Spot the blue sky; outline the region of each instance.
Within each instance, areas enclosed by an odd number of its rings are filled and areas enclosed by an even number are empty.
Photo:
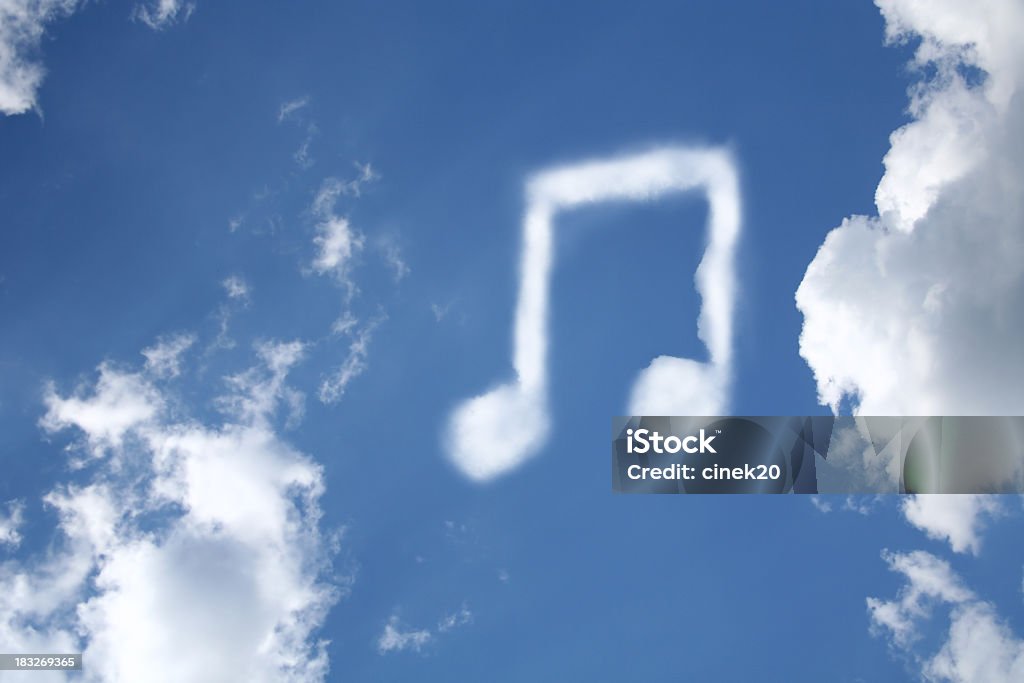
[[[80,491],[95,482],[147,490],[150,474],[129,483],[116,463],[147,462],[153,442],[185,430],[263,429],[304,456],[324,489],[304,522],[323,536],[289,536],[316,570],[296,570],[296,578],[342,588],[298,637],[325,641],[330,670],[295,680],[704,680],[915,681],[947,637],[944,612],[963,603],[942,598],[910,647],[864,606],[867,597],[893,599],[904,585],[880,555],[924,550],[949,563],[982,603],[994,605],[1008,633],[1023,633],[1019,502],[967,503],[968,530],[951,531],[898,500],[829,501],[826,514],[806,498],[614,496],[609,482],[608,423],[624,411],[633,376],[655,356],[706,357],[694,323],[700,303],[691,283],[702,249],[706,204],[692,193],[649,204],[587,207],[558,220],[550,322],[550,438],[536,458],[486,484],[469,481],[446,457],[445,426],[456,404],[509,377],[525,183],[530,174],[555,165],[673,145],[720,145],[733,153],[742,193],[731,410],[735,414],[827,414],[814,368],[838,377],[842,371],[798,340],[814,314],[809,267],[828,233],[849,216],[885,213],[875,200],[892,131],[929,115],[908,110],[908,89],[931,72],[908,67],[921,40],[957,45],[903,2],[870,2],[532,3],[255,3],[245,7],[202,0],[149,24],[130,2],[67,4],[74,12],[38,19],[46,34],[38,44],[0,32],[45,72],[29,111],[0,117],[0,503],[16,501],[20,542],[0,543],[1,582],[20,572],[42,576],[49,557],[75,545],[72,507],[42,501],[51,490]],[[143,542],[164,550],[189,497],[123,512],[105,554],[95,549],[83,584],[49,615],[0,603],[0,634],[77,633],[82,649],[120,632],[101,620],[75,625],[75,605],[91,604],[101,617],[128,619],[104,594],[132,596],[103,563]],[[118,438],[72,410],[99,399],[97,366],[103,363],[160,410]],[[854,400],[883,412],[984,412],[989,403],[949,378],[961,402],[899,404],[851,360],[843,410]],[[284,385],[267,389],[279,407],[254,416],[230,401],[266,388],[258,344],[296,340],[304,346]],[[142,352],[178,335],[192,340],[176,371],[145,370]],[[342,221],[356,245],[341,265],[317,268],[325,232]],[[1009,387],[1022,362],[990,334],[977,356],[1005,359]],[[337,401],[321,401],[320,386],[346,364],[355,371]],[[983,51],[974,66],[1017,85],[1010,61]],[[939,396],[936,376],[907,375],[906,396]],[[1019,301],[1020,277],[1010,271],[991,300]],[[1021,242],[1019,215],[1008,209],[1007,251]],[[909,42],[884,46],[887,22],[910,34]],[[976,552],[957,547],[957,533],[983,533]],[[999,404],[1019,415],[1020,391],[1009,388]],[[232,523],[222,521],[203,531],[220,544]],[[978,125],[1009,129],[1017,108],[1006,114]],[[802,312],[793,301],[802,281],[809,292]],[[117,681],[115,664],[89,675]],[[281,506],[293,503],[293,489],[280,489]],[[0,0],[1,11],[26,5],[19,0]]]

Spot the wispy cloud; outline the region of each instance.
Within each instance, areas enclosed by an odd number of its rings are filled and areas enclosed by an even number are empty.
[[[392,652],[398,652],[406,650],[420,651],[432,638],[432,633],[425,629],[411,629],[403,627],[396,615],[392,615],[389,619],[377,641],[377,649],[380,654],[386,654]]]
[[[380,655],[409,650],[416,652],[422,651],[425,646],[435,641],[437,637],[461,626],[471,623],[474,615],[464,603],[458,610],[442,617],[433,629],[425,628],[416,629],[404,626],[397,615],[392,614],[377,641],[377,650]]]
[[[672,193],[699,189],[707,195],[711,207],[707,236],[694,231],[694,242],[708,244],[694,278],[703,301],[697,323],[698,335],[709,350],[710,363],[665,355],[657,357],[635,379],[627,410],[631,414],[663,415],[682,414],[714,415],[726,413],[731,372],[733,308],[736,290],[733,256],[740,229],[740,200],[737,171],[730,154],[723,149],[666,147],[636,155],[581,163],[542,171],[528,179],[523,234],[520,291],[515,315],[513,364],[517,378],[458,406],[452,414],[445,444],[452,462],[470,478],[483,481],[509,471],[539,451],[546,440],[550,421],[547,403],[548,300],[554,256],[552,249],[553,222],[559,211],[608,201],[651,201]]]
[[[196,341],[196,335],[189,333],[180,333],[172,336],[160,338],[157,344],[142,351],[142,355],[146,358],[146,369],[156,377],[165,378],[177,377],[181,372],[181,358],[184,353],[193,346]]]
[[[162,30],[180,21],[183,22],[187,21],[195,10],[196,3],[186,0],[151,0],[147,2],[141,2],[135,6],[133,16],[155,30]]]
[[[249,299],[250,287],[246,280],[240,276],[236,275],[232,275],[222,281],[222,285],[229,298],[232,299],[247,301]]]
[[[280,106],[277,117],[277,121],[281,123],[289,119],[295,114],[309,105],[311,99],[307,96],[304,96],[283,102]]]
[[[19,530],[23,521],[23,516],[24,504],[20,501],[10,501],[2,508],[6,508],[6,513],[0,508],[0,546],[6,545],[11,547],[15,547],[19,545],[21,541],[21,536]]]
[[[452,303],[449,303],[442,305],[435,302],[430,306],[436,322],[440,322],[447,316],[450,311]]]
[[[352,226],[348,218],[337,214],[336,204],[342,196],[359,197],[365,184],[376,180],[380,177],[369,164],[357,164],[358,176],[348,180],[331,177],[324,180],[314,197],[310,211],[318,220],[314,242],[316,254],[311,264],[312,271],[321,275],[329,275],[348,289],[349,299],[358,290],[350,277],[350,271],[354,257],[363,249],[365,237]]]
[[[335,403],[343,397],[349,383],[364,373],[369,367],[368,357],[369,351],[369,346],[377,327],[386,320],[386,316],[381,315],[366,323],[362,328],[356,329],[357,321],[350,317],[341,319],[343,324],[335,323],[335,330],[352,336],[347,355],[340,367],[323,379],[319,391],[319,399],[325,403]]]
[[[391,271],[394,281],[398,283],[405,279],[412,272],[404,258],[401,249],[394,238],[385,238],[380,241],[380,248],[383,254],[385,263]]]
[[[20,114],[37,108],[37,93],[46,71],[36,56],[47,27],[53,22],[72,13],[83,3],[78,0],[0,0],[0,112],[6,115]]]

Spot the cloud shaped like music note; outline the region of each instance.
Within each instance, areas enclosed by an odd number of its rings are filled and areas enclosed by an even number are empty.
[[[632,156],[595,160],[544,170],[528,178],[518,301],[515,314],[513,363],[516,378],[457,406],[450,417],[444,445],[452,462],[469,478],[483,482],[512,470],[544,447],[550,428],[547,357],[550,286],[554,257],[552,236],[558,212],[591,204],[615,201],[653,201],[674,193],[702,190],[709,202],[706,248],[695,274],[696,287],[703,303],[697,320],[698,335],[709,351],[708,363],[665,355],[658,357],[639,373],[631,392],[627,413],[635,415],[715,415],[727,413],[732,364],[732,328],[735,293],[734,253],[740,230],[741,208],[738,175],[731,154],[723,148],[667,146]]]

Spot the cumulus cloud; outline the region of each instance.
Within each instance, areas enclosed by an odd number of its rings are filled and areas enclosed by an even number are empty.
[[[926,680],[956,683],[1009,683],[1024,679],[1024,641],[1014,633],[992,604],[981,599],[965,586],[946,561],[921,551],[906,554],[882,553],[891,570],[904,576],[905,582],[895,600],[867,599],[867,606],[875,633],[889,637],[894,646],[909,653]],[[949,625],[936,652],[921,652],[924,628],[940,610],[948,615]]]
[[[47,410],[40,423],[45,430],[52,433],[73,426],[81,430],[89,452],[98,458],[113,450],[119,449],[135,428],[151,421],[164,406],[164,396],[140,374],[122,372],[109,363],[103,363],[98,367],[99,377],[93,388],[81,387],[71,395],[61,397],[52,384],[47,386],[44,400]]]
[[[536,453],[546,441],[549,424],[547,397],[548,300],[554,256],[552,244],[553,223],[559,212],[601,202],[624,201],[652,201],[672,192],[703,190],[710,204],[708,232],[707,246],[695,276],[696,287],[703,300],[697,324],[699,338],[706,344],[711,361],[707,363],[669,356],[658,356],[635,380],[627,409],[630,414],[658,415],[685,414],[715,415],[727,412],[732,352],[732,319],[735,291],[733,256],[740,229],[740,203],[738,177],[732,157],[722,149],[665,147],[634,156],[586,162],[543,171],[528,179],[518,304],[515,312],[513,364],[517,378],[457,406],[451,417],[446,436],[448,455],[461,471],[475,480],[486,480],[511,470]]]
[[[1024,355],[1019,351],[1024,329],[1024,199],[1018,188],[1024,183],[1024,99],[1019,94],[1024,81],[1024,6],[1015,0],[945,0],[931,4],[907,0],[879,0],[889,42],[918,40],[913,63],[921,80],[909,91],[912,121],[894,132],[875,197],[877,216],[852,216],[827,235],[796,293],[796,301],[805,318],[799,350],[814,372],[820,400],[838,411],[843,401],[850,398],[857,413],[866,415],[941,414],[1020,414],[1024,409]]]
[[[8,545],[14,547],[20,545],[21,537],[19,530],[23,520],[23,513],[24,505],[19,501],[10,501],[5,505],[6,513],[0,508],[0,546]]]
[[[56,487],[43,500],[58,513],[61,538],[39,557],[0,565],[0,639],[16,652],[81,651],[90,663],[85,680],[210,681],[322,681],[328,668],[324,642],[316,636],[326,612],[339,596],[341,588],[324,581],[335,540],[321,533],[319,500],[323,492],[323,468],[281,439],[273,428],[279,404],[289,402],[285,375],[302,358],[303,344],[266,342],[258,346],[259,364],[227,380],[228,391],[217,401],[226,419],[212,425],[181,415],[181,402],[156,385],[151,374],[103,364],[96,383],[65,395],[49,386],[42,425],[50,433],[69,431],[76,439],[71,446],[112,456],[90,462],[86,480]]]
[[[901,509],[909,522],[926,533],[928,537],[938,540],[947,541],[955,552],[978,554],[980,550],[981,540],[980,536],[986,521],[1000,512],[1001,508],[995,497],[984,495],[956,495],[944,494],[928,495],[915,495],[903,501]]]
[[[163,30],[179,21],[186,22],[195,10],[195,3],[185,0],[151,0],[147,2],[142,2],[136,5],[133,16],[155,30]]]
[[[805,317],[799,350],[814,372],[820,401],[838,412],[844,400],[850,400],[857,415],[919,415],[1020,414],[1024,409],[1024,355],[1020,351],[1024,320],[1024,198],[1019,189],[1024,182],[1024,44],[1018,39],[1024,27],[1024,6],[1014,0],[918,2],[911,0],[879,0],[889,42],[918,41],[913,61],[921,80],[909,91],[912,121],[894,132],[875,197],[877,216],[852,216],[828,234],[800,284],[795,301]],[[958,552],[977,552],[979,523],[995,504],[980,498],[946,497],[910,500],[903,506],[909,520],[933,538],[946,538]]]
[[[37,93],[46,73],[38,57],[41,40],[49,24],[74,12],[80,4],[79,0],[0,0],[0,112],[6,115],[20,114],[37,108]]]

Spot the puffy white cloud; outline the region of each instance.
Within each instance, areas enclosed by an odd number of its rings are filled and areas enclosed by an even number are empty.
[[[909,522],[926,533],[931,538],[948,541],[955,552],[978,554],[981,544],[980,534],[986,519],[999,513],[1001,509],[995,497],[986,495],[923,494],[910,497],[903,501],[902,510]]]
[[[875,633],[888,635],[895,646],[908,652],[926,680],[956,683],[1013,683],[1024,679],[1024,641],[1014,633],[992,604],[982,600],[965,587],[946,562],[924,552],[918,551],[908,554],[882,554],[891,569],[903,575],[906,581],[895,600],[890,601],[868,598],[867,603]],[[933,653],[920,653],[923,627],[940,609],[949,615],[949,625],[938,650]]]
[[[194,345],[196,338],[194,334],[182,333],[164,338],[160,338],[155,346],[144,349],[141,354],[146,358],[146,369],[156,377],[167,378],[177,377],[181,372],[181,356]]]
[[[1024,81],[1024,5],[1014,0],[944,0],[926,3],[913,0],[879,0],[890,40],[919,40],[914,61],[922,80],[910,90],[912,121],[892,134],[883,177],[876,190],[877,217],[853,216],[829,233],[799,287],[795,301],[805,317],[799,351],[813,369],[821,401],[836,410],[849,397],[860,415],[1019,414],[1024,410],[1024,355],[1019,352],[1024,326],[1024,198],[1018,189],[1024,184],[1024,99],[1019,94]]]
[[[195,3],[187,0],[151,0],[147,2],[140,2],[135,8],[133,16],[155,30],[161,30],[170,26],[179,21],[187,21],[195,9]]]
[[[944,0],[926,3],[915,0],[879,0],[889,41],[919,41],[913,60],[921,79],[909,92],[912,121],[893,133],[876,194],[877,216],[853,216],[829,233],[808,269],[795,297],[805,317],[799,350],[814,372],[820,400],[837,412],[846,398],[860,415],[919,415],[1020,414],[1024,409],[1024,355],[1020,351],[1024,330],[1024,186],[1024,43],[1018,38],[1024,29],[1024,6],[1015,0]],[[995,504],[979,498],[948,497],[910,500],[903,506],[909,520],[934,538],[947,538],[955,550],[977,552],[979,521]]]
[[[48,25],[59,18],[71,14],[80,5],[79,0],[0,0],[0,112],[7,115],[21,114],[37,107],[36,96],[46,71],[37,59],[41,40]]]
[[[929,615],[930,607],[941,602],[957,604],[974,598],[973,593],[964,587],[947,562],[923,551],[915,551],[905,554],[883,552],[883,558],[892,570],[903,575],[908,582],[901,590],[896,600],[886,601],[868,597],[867,604],[873,627],[880,631],[887,631],[898,646],[907,647],[919,638],[919,620]]]
[[[47,386],[44,400],[47,410],[39,424],[50,433],[72,426],[81,429],[93,455],[98,457],[121,446],[126,436],[138,426],[148,423],[163,407],[163,396],[140,374],[121,372],[108,363],[103,363],[98,367],[99,377],[90,395],[86,387],[81,387],[73,394],[65,397],[58,394],[52,384]]]
[[[8,545],[14,547],[20,544],[21,538],[19,529],[23,521],[23,512],[24,506],[22,502],[18,501],[10,501],[3,507],[6,507],[6,512],[0,511],[0,546]]]
[[[273,428],[279,403],[290,404],[286,374],[302,357],[302,343],[267,343],[258,346],[260,364],[228,379],[229,392],[217,402],[228,418],[221,424],[205,424],[181,415],[182,403],[155,385],[150,375],[102,365],[96,385],[63,397],[50,386],[42,425],[50,432],[73,429],[89,452],[101,449],[115,457],[90,462],[89,482],[56,487],[44,500],[58,513],[63,540],[41,557],[0,565],[0,640],[19,651],[83,651],[89,664],[85,681],[321,681],[329,668],[324,643],[315,634],[342,589],[323,580],[337,537],[325,537],[319,529],[322,467],[281,439]]]
[[[727,412],[732,353],[732,322],[735,288],[733,254],[740,230],[740,202],[738,176],[731,155],[722,149],[666,147],[631,156],[586,162],[542,171],[528,179],[521,264],[520,292],[515,314],[513,362],[516,378],[457,406],[450,418],[445,442],[450,458],[463,473],[476,480],[486,480],[511,470],[538,452],[546,440],[549,426],[547,395],[548,299],[554,258],[552,232],[558,212],[601,202],[656,200],[670,193],[695,190],[704,191],[710,206],[707,237],[693,235],[707,245],[694,278],[703,303],[697,320],[698,336],[708,346],[709,363],[661,355],[637,375],[626,412],[639,415],[720,414]]]

